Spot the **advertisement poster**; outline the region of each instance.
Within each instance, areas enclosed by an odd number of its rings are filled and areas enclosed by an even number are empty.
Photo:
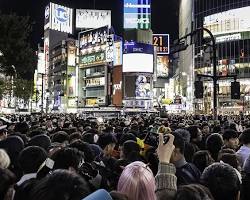
[[[157,55],[165,55],[169,54],[169,34],[153,34],[153,45],[157,47]]]
[[[223,12],[210,15],[204,18],[204,24],[203,22],[204,27],[210,30],[213,34],[214,35],[219,35],[232,33],[239,32],[243,32],[250,31],[250,20],[249,16],[250,10],[250,6],[246,7],[234,9],[233,9]],[[209,37],[208,33],[204,32],[204,37]]]
[[[151,96],[151,92],[150,77],[146,77],[146,76],[141,75],[137,77],[136,82],[136,89],[135,93],[136,97],[145,98],[150,98]]]
[[[99,28],[105,26],[111,27],[111,11],[109,10],[98,10],[80,9],[76,9],[76,28],[83,29]]]
[[[68,44],[68,66],[76,66],[76,48],[75,41],[69,41]]]
[[[79,45],[80,50],[86,48],[101,45],[105,45],[107,41],[108,33],[108,27],[103,27],[101,28],[100,28],[93,30],[82,32],[79,33],[79,35],[80,47]]]
[[[169,57],[167,56],[157,56],[157,77],[168,77],[169,73]]]
[[[113,83],[112,88],[113,86],[112,99],[112,104],[116,106],[122,106],[122,66],[117,66],[113,68],[112,79],[113,79]]]
[[[50,3],[45,9],[45,24],[44,29],[50,29],[62,32],[71,33],[72,35],[73,27],[73,9],[60,5],[52,3]]]
[[[150,29],[151,27],[151,0],[124,0],[124,29]]]

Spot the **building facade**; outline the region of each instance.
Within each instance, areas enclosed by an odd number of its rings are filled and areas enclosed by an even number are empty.
[[[231,83],[234,79],[220,79],[218,82],[218,113],[221,114],[239,113],[240,111],[247,112],[250,110],[249,104],[250,86],[249,88],[250,78],[250,53],[250,20],[249,16],[250,8],[250,1],[246,0],[233,0],[229,1],[223,0],[194,0],[192,1],[182,0],[180,4],[180,17],[179,21],[180,29],[180,37],[201,27],[209,29],[215,37],[216,43],[216,49],[217,75],[223,76],[236,74],[241,87],[241,98],[238,100],[231,99]],[[197,80],[197,74],[213,74],[212,61],[212,53],[210,45],[211,41],[208,34],[204,31],[199,33],[192,37],[192,41],[186,41],[190,44],[187,50],[180,53],[179,67],[180,73],[184,71],[187,75],[191,74],[193,77],[192,84],[196,78]],[[203,79],[204,91],[204,95],[203,99],[196,99],[192,96],[193,102],[193,107],[196,112],[206,114],[211,113],[213,106],[213,87],[211,79]],[[185,83],[181,87],[188,87]],[[184,90],[188,92],[188,88]]]

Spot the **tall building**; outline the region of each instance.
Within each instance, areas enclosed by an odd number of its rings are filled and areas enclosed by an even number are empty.
[[[250,77],[249,55],[250,51],[250,20],[249,16],[250,8],[250,1],[246,0],[233,0],[229,1],[223,0],[196,0],[190,1],[186,0],[182,0],[180,4],[179,20],[180,30],[180,36],[188,33],[200,27],[203,27],[209,29],[215,37],[217,50],[216,54],[217,66],[217,75],[221,75],[223,76],[236,74],[241,87],[241,99],[237,100],[231,99],[231,85],[232,79],[220,79],[218,82],[218,113],[221,114],[237,113],[240,111],[249,112],[249,97],[250,89],[249,85]],[[189,70],[186,74],[194,74],[192,82],[194,82],[197,74],[213,74],[212,63],[212,52],[209,43],[210,39],[208,34],[204,30],[191,39],[193,44],[189,46],[192,50],[187,49],[186,51],[180,53],[180,71]],[[204,85],[204,99],[193,99],[194,110],[200,113],[211,113],[213,106],[213,88],[211,79],[203,79]]]

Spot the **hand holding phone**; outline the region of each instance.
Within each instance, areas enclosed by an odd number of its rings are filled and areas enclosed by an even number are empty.
[[[159,144],[157,150],[158,157],[160,162],[169,163],[170,161],[171,156],[173,151],[175,147],[173,143],[174,141],[174,136],[172,134],[168,134],[165,136],[168,136],[168,143],[167,141],[165,145],[164,142],[164,135],[161,133],[159,133]]]

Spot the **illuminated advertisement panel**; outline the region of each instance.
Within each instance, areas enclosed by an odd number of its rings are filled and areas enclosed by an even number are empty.
[[[124,0],[124,29],[150,29],[151,27],[151,0]]]
[[[141,98],[150,98],[151,96],[151,90],[150,77],[146,77],[146,76],[141,75],[136,78],[136,87],[135,96]]]
[[[52,3],[50,3],[45,9],[45,24],[44,29],[50,29],[62,32],[71,33],[72,35],[73,27],[73,9],[60,5]]]
[[[106,48],[103,49],[106,49],[107,38],[108,36],[108,27],[106,26],[107,27],[102,27],[100,28],[82,32],[79,33],[79,47],[80,55],[83,55],[91,52],[88,51],[97,51],[98,49],[101,50],[100,48],[103,46]]]
[[[114,45],[114,58],[113,65],[115,66],[122,65],[122,56],[123,58],[122,53],[122,42],[115,42]]]
[[[157,56],[157,77],[168,77],[169,73],[169,60],[168,56]]]
[[[207,16],[204,18],[204,22],[203,24],[205,28],[209,29],[212,33],[214,35],[224,35],[232,33],[243,32],[250,31],[250,20],[249,16],[250,10],[250,6],[246,7],[240,8],[230,10],[223,12]],[[208,37],[209,36],[205,31],[204,33],[204,37]]]
[[[164,55],[169,54],[169,34],[153,34],[153,45],[156,46],[157,51],[157,55]]]
[[[154,59],[154,55],[153,57],[154,50],[153,45],[138,43],[130,42],[132,43],[127,43],[124,45],[123,62],[123,72],[138,72],[153,73]]]
[[[113,82],[112,101],[112,104],[116,106],[122,106],[122,68],[121,66],[117,66],[113,68],[112,78]]]
[[[99,28],[105,26],[111,27],[111,11],[109,10],[98,10],[80,9],[76,9],[76,28],[88,29],[95,28]]]
[[[75,41],[70,41],[69,40],[67,49],[68,53],[67,57],[68,65],[69,66],[76,66],[76,50]]]

